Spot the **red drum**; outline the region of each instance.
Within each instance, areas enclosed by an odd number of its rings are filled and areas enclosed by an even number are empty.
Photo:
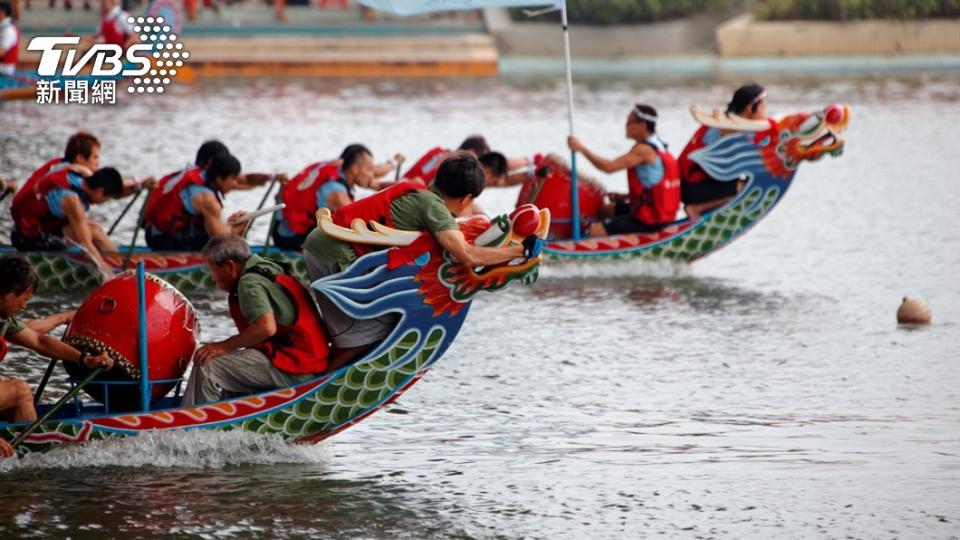
[[[551,216],[550,235],[551,239],[566,239],[572,236],[571,174],[568,165],[558,156],[552,154],[545,157],[539,155],[535,158],[536,172],[535,176],[524,183],[519,194],[516,207],[520,207],[525,204],[533,204],[540,208],[550,209]],[[588,177],[578,175],[579,208],[581,217],[581,227],[585,230],[588,223],[596,222],[602,207],[606,191],[602,184]]]
[[[83,303],[77,311],[64,337],[65,342],[88,353],[106,352],[115,360],[114,368],[98,376],[95,381],[119,381],[136,382],[140,381],[139,334],[136,272],[127,271],[98,287]],[[199,334],[199,323],[192,303],[170,284],[155,276],[147,274],[145,282],[149,375],[151,381],[177,379],[183,376],[196,348]],[[99,402],[108,404],[110,411],[138,410],[141,406],[140,387],[136,384],[119,384],[105,385],[94,382],[85,387],[86,392]],[[153,403],[165,396],[176,384],[170,383],[153,384],[151,399]],[[83,378],[90,370],[73,362],[64,362],[67,371],[74,378]]]

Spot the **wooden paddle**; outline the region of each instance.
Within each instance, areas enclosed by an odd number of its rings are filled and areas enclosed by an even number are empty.
[[[256,209],[254,213],[262,210],[270,194],[278,181],[278,175],[273,175],[271,181],[268,187]],[[249,226],[244,232],[243,236],[245,239],[249,231]],[[239,220],[235,223],[239,223],[244,221]],[[259,216],[256,216],[250,219],[254,219]]]
[[[114,222],[108,231],[108,236],[113,234],[117,227],[121,221],[131,208],[135,204],[143,190],[137,192],[131,200],[125,207],[121,213]]]
[[[39,418],[10,443],[11,447],[15,448],[37,429],[40,425],[46,421],[69,401],[73,398],[87,385],[103,371],[103,367],[98,367],[92,371],[79,383],[50,408],[46,413]]]
[[[145,215],[146,206],[153,188],[147,189],[147,195],[146,200],[139,213],[133,236],[127,250],[124,260],[123,269],[127,270],[130,264],[137,239],[138,239],[139,231],[143,226]]]

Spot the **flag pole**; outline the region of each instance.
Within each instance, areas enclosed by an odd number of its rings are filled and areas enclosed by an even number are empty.
[[[564,42],[566,74],[567,104],[568,115],[569,135],[574,136],[573,103],[573,94],[571,60],[569,33],[567,13],[566,0],[561,0],[561,14]],[[576,161],[577,153],[571,149],[571,168],[572,238],[577,241],[580,237],[580,220],[577,167]]]

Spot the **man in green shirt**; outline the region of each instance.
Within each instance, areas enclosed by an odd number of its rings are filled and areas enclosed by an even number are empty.
[[[47,330],[69,314],[63,314],[40,321],[36,324],[23,324],[14,315],[24,309],[37,288],[39,280],[35,270],[24,257],[17,255],[0,256],[0,363],[7,354],[7,341],[33,350],[47,357],[82,363],[89,367],[111,368],[114,362],[107,354],[89,355],[59,340],[41,333],[37,330]],[[33,422],[36,418],[32,392],[25,381],[0,377],[0,416],[15,422]],[[0,455],[8,455],[6,443],[0,439]]]
[[[484,189],[485,178],[482,166],[472,154],[458,153],[444,160],[430,189],[412,189],[410,183],[403,182],[343,208],[334,215],[334,221],[342,220],[348,223],[357,216],[366,222],[379,221],[400,230],[429,232],[442,247],[464,264],[475,267],[499,264],[515,259],[537,257],[543,245],[542,240],[532,235],[524,240],[524,244],[498,248],[477,246],[468,243],[453,217],[469,208]],[[330,360],[331,370],[343,366],[386,338],[397,322],[397,314],[390,314],[371,319],[354,319],[343,312],[323,294],[316,294],[318,305],[334,347]],[[304,255],[311,281],[342,271],[357,258],[353,245],[330,236],[318,228],[312,231],[304,243]],[[389,208],[389,216],[376,215],[382,208]]]
[[[229,293],[230,313],[238,329],[237,334],[223,341],[205,344],[196,351],[193,370],[183,397],[183,404],[188,406],[214,401],[228,397],[293,385],[309,379],[313,374],[322,373],[327,368],[327,345],[316,309],[305,288],[283,267],[271,260],[254,255],[242,237],[234,235],[219,235],[210,239],[203,252],[218,288]]]

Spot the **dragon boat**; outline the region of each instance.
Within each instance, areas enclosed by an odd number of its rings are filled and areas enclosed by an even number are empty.
[[[388,313],[398,314],[399,321],[385,340],[354,363],[296,385],[192,407],[178,407],[181,379],[158,379],[153,356],[165,356],[175,361],[184,354],[163,345],[146,350],[148,343],[168,343],[170,332],[191,334],[193,325],[190,313],[183,312],[189,301],[160,278],[142,273],[137,292],[141,297],[140,326],[120,309],[129,303],[95,296],[116,281],[129,277],[131,271],[109,281],[89,298],[94,307],[87,312],[120,318],[122,324],[103,322],[109,329],[99,337],[113,335],[121,344],[114,348],[102,347],[132,380],[124,382],[93,381],[89,386],[101,386],[101,392],[110,392],[111,385],[141,385],[143,398],[138,411],[117,411],[108,398],[99,403],[77,398],[41,423],[17,447],[17,453],[43,452],[63,445],[135,436],[149,431],[197,429],[243,430],[261,434],[275,434],[292,443],[315,443],[359,422],[392,401],[423,377],[444,353],[460,331],[474,296],[481,291],[498,291],[513,283],[531,284],[537,279],[541,257],[482,268],[465,267],[426,235],[394,230],[373,222],[369,227],[357,219],[349,230],[335,226],[327,213],[319,219],[321,228],[350,241],[393,247],[363,255],[343,272],[313,282],[310,287],[329,298],[345,312],[356,318],[373,318]],[[521,241],[517,219],[503,216],[491,220],[479,216],[459,223],[468,241],[476,245],[502,246]],[[93,338],[80,336],[83,318],[78,315],[67,331],[67,341],[85,349]],[[10,440],[27,432],[28,424],[0,424],[0,437]],[[536,234],[545,237],[549,226],[549,211],[540,211]],[[171,396],[157,398],[155,386],[170,387],[176,385]],[[123,353],[139,341],[141,354]],[[40,405],[38,415],[51,412],[51,405]],[[146,338],[148,318],[152,335]]]
[[[213,290],[216,286],[200,252],[167,252],[153,251],[143,247],[136,247],[128,259],[127,253],[102,253],[113,274],[120,274],[142,262],[148,272],[167,281],[182,292]],[[13,247],[1,246],[0,254],[19,253],[28,258],[37,271],[40,278],[39,288],[44,291],[57,290],[88,289],[99,285],[103,279],[101,272],[85,253],[76,248],[60,251],[19,252]],[[253,253],[271,257],[291,265],[295,274],[303,280],[307,279],[306,267],[301,253],[260,246],[252,246]]]
[[[776,120],[747,120],[716,111],[708,113],[695,106],[691,109],[694,119],[700,124],[721,129],[729,133],[712,144],[691,153],[691,158],[713,178],[723,181],[747,180],[743,189],[730,201],[695,220],[681,219],[657,232],[614,235],[609,237],[570,239],[573,214],[571,176],[568,166],[556,155],[539,160],[536,173],[521,189],[517,205],[531,203],[551,210],[553,221],[549,242],[544,251],[546,257],[555,259],[628,258],[693,262],[729,244],[763,219],[785,195],[801,163],[818,160],[826,155],[840,156],[845,142],[837,136],[845,130],[850,116],[849,107],[832,104],[822,110],[792,114]],[[587,179],[577,184],[580,223],[595,222],[605,194],[603,185]]]

